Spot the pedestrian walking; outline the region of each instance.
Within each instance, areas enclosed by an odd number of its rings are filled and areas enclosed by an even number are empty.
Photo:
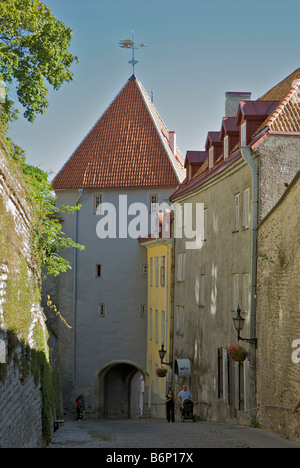
[[[168,393],[166,396],[165,401],[166,403],[167,419],[169,423],[172,419],[172,422],[175,422],[175,407],[174,396],[173,392],[171,388],[170,387]]]
[[[182,408],[183,405],[183,401],[187,399],[192,400],[192,395],[190,391],[191,390],[188,390],[186,385],[184,383],[183,388],[179,393],[178,395],[178,399]]]

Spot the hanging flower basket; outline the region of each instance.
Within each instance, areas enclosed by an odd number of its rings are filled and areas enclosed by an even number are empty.
[[[243,347],[239,345],[235,346],[232,345],[227,348],[227,353],[229,356],[231,360],[238,362],[244,362],[248,355],[248,353]]]
[[[165,377],[167,373],[167,369],[163,368],[157,368],[156,371],[157,376],[160,377]]]

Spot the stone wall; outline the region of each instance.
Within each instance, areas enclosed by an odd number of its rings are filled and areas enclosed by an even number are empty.
[[[22,375],[18,366],[11,360],[6,369],[5,381],[0,383],[0,448],[36,448],[41,447],[43,443],[42,438],[41,398],[41,393],[39,388],[35,383],[33,376],[29,376],[24,383],[22,380]]]
[[[294,340],[300,340],[300,309],[299,286],[300,256],[300,219],[299,215],[300,197],[300,173],[298,173],[283,196],[260,225],[258,231],[258,273],[257,296],[257,333],[258,339],[257,362],[257,388],[258,420],[263,427],[271,431],[276,432],[288,438],[300,440],[299,416],[290,414],[300,390],[300,363],[294,361],[292,355],[297,349],[292,347]]]
[[[39,273],[32,261],[30,237],[32,225],[30,207],[26,201],[26,195],[22,182],[22,177],[8,155],[4,143],[0,139],[0,338],[2,346],[2,351],[0,358],[0,448],[12,447],[17,448],[38,447],[42,446],[42,396],[40,388],[41,364],[47,358],[45,354],[47,347],[47,334],[44,315],[40,303],[40,296],[38,282]]]

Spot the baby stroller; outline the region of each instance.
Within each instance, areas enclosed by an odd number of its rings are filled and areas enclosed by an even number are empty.
[[[196,421],[196,417],[193,414],[193,406],[194,406],[193,402],[189,399],[185,399],[183,402],[183,404],[181,410],[182,413],[181,418],[181,422],[184,422],[184,420],[193,420],[194,423]]]

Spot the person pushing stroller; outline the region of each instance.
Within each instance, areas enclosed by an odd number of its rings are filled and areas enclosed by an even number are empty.
[[[183,401],[187,399],[192,400],[192,395],[190,391],[191,390],[188,390],[186,385],[184,383],[183,388],[179,393],[178,396],[179,403],[180,401],[181,409],[183,406]]]
[[[192,395],[190,391],[191,390],[188,390],[186,385],[184,383],[183,388],[179,393],[178,396],[179,403],[180,402],[182,418],[181,420],[184,421],[185,418],[192,419],[195,421],[195,417],[193,415],[193,408]]]

